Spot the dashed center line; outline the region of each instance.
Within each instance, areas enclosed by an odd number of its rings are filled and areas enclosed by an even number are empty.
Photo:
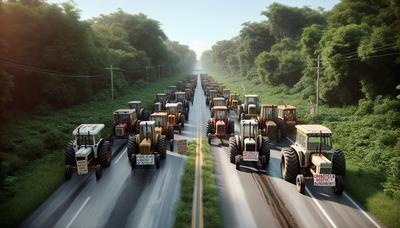
[[[120,160],[127,150],[127,148],[125,148],[123,152],[119,155],[117,159],[114,163],[115,164],[117,164]]]

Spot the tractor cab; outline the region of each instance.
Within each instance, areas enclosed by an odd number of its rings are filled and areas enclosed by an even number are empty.
[[[228,89],[223,89],[223,96],[225,99],[229,99],[230,94],[230,90]]]
[[[258,121],[254,119],[250,119],[248,120],[241,120],[240,132],[241,132],[242,145],[244,145],[244,151],[257,151],[258,147],[257,142],[258,134]]]
[[[258,109],[259,105],[259,96],[257,95],[245,95],[245,106],[248,107],[244,110],[247,110],[247,114],[257,114]]]
[[[262,121],[274,121],[276,118],[276,110],[277,106],[269,104],[265,104],[261,106],[260,116],[259,120]]]
[[[179,102],[184,103],[186,99],[186,93],[184,92],[175,92],[175,102]]]
[[[221,97],[215,97],[213,98],[212,99],[212,103],[210,104],[210,108],[214,107],[215,106],[226,106],[226,102],[225,98]]]
[[[326,153],[332,149],[331,138],[332,134],[331,130],[324,126],[320,125],[296,125],[297,132],[296,133],[296,141],[295,145],[301,148],[301,150],[309,154],[316,153]]]
[[[129,109],[134,109],[138,118],[138,119],[142,120],[142,116],[144,109],[142,107],[141,101],[129,101],[128,104]]]
[[[277,107],[278,111],[278,118],[287,122],[294,122],[294,124],[297,120],[296,111],[297,108],[295,106],[289,105],[280,105]]]
[[[159,102],[161,102],[165,104],[167,101],[167,94],[165,93],[158,93],[156,94],[156,98],[155,100]]]
[[[114,123],[115,129],[114,127],[115,132],[115,136],[119,137],[124,136],[128,133],[131,126],[135,124],[135,122],[137,119],[137,117],[135,109],[119,109],[113,112],[114,119]]]
[[[211,113],[211,117],[214,118],[216,119],[214,120],[226,120],[228,117],[228,110],[226,106],[214,106],[212,109]]]
[[[184,87],[184,82],[183,81],[179,81],[178,80],[177,84],[176,88],[177,86],[177,91],[183,91]]]
[[[155,122],[156,129],[157,128],[165,128],[167,125],[167,112],[156,112],[151,115],[150,120]]]

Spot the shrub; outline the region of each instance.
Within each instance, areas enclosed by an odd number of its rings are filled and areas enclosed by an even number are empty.
[[[376,103],[374,109],[374,113],[377,114],[384,114],[390,111],[400,112],[400,101],[386,98],[378,102],[376,100]]]
[[[46,151],[44,144],[40,139],[36,138],[31,138],[16,146],[16,151],[19,156],[22,157],[26,158],[28,160],[34,160],[40,158]]]
[[[374,110],[374,102],[370,100],[362,99],[360,99],[359,102],[358,108],[356,112],[356,115],[363,116],[363,115],[372,114]]]
[[[62,148],[65,144],[66,136],[59,130],[57,129],[53,129],[44,134],[44,141],[43,139],[46,148],[50,151],[52,150],[56,150]]]

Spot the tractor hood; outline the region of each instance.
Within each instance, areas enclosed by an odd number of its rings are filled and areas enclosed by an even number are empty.
[[[86,147],[81,147],[75,154],[76,157],[87,157],[92,151],[92,147],[91,147],[87,146],[89,147],[84,148]]]
[[[256,141],[252,138],[245,138],[244,141],[244,150],[247,151],[256,151]]]
[[[140,144],[140,153],[143,154],[149,154],[151,150],[151,140],[150,138],[146,139],[147,138],[143,139],[141,143]]]
[[[248,114],[257,114],[256,111],[256,105],[254,104],[249,104],[248,107]]]

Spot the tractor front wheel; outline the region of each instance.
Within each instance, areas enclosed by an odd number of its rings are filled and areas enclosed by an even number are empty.
[[[181,115],[180,122],[181,129],[182,128],[184,128],[185,120],[185,115]]]
[[[75,157],[75,151],[73,147],[73,141],[72,141],[67,144],[67,147],[65,151],[65,165],[74,166],[76,162]]]
[[[103,141],[100,145],[98,149],[98,158],[100,162],[100,165],[104,168],[109,167],[111,163],[112,157],[112,152],[111,147],[109,141]]]
[[[345,175],[346,166],[345,157],[344,153],[340,150],[335,150],[333,154],[332,163],[332,172],[333,174],[338,175],[344,177]]]
[[[136,150],[136,136],[131,136],[133,137],[129,137],[127,145],[127,153],[128,159],[131,159],[132,155],[137,153]]]
[[[343,193],[344,187],[344,181],[342,177],[343,176],[340,176],[336,175],[335,178],[335,186],[333,188],[334,193],[338,195],[341,195]]]
[[[230,137],[229,140],[229,144],[230,158],[230,162],[234,164],[235,162],[235,158],[238,154],[238,146],[237,148],[235,137]]]
[[[266,163],[269,163],[270,157],[270,144],[271,142],[268,137],[263,137],[262,140],[261,151],[261,155],[265,155],[266,161]]]
[[[136,164],[136,154],[132,154],[130,158],[130,163],[133,171],[134,168],[135,170]]]
[[[98,164],[97,166],[96,164],[95,171],[96,180],[99,180],[102,176],[102,168],[100,164]]]
[[[233,120],[229,120],[229,132],[227,132],[231,135],[234,135],[234,121]]]
[[[155,165],[158,170],[160,167],[160,156],[161,155],[157,154],[155,156]]]
[[[238,154],[235,158],[235,162],[236,170],[240,170],[240,165],[241,159],[239,155]]]
[[[69,180],[72,176],[72,169],[70,165],[65,165],[64,170],[64,176],[65,180]]]
[[[160,135],[159,139],[157,143],[157,151],[159,154],[161,158],[161,159],[165,159],[166,157],[166,140],[164,135]]]
[[[305,183],[304,176],[302,174],[298,174],[296,177],[296,188],[299,193],[304,194],[305,188]]]
[[[174,150],[174,142],[172,139],[170,142],[170,151],[173,152]]]
[[[300,171],[299,168],[299,162],[297,152],[292,148],[288,149],[284,149],[283,152],[281,159],[280,168],[281,166],[281,174],[282,178],[289,182],[294,182],[297,175]]]

